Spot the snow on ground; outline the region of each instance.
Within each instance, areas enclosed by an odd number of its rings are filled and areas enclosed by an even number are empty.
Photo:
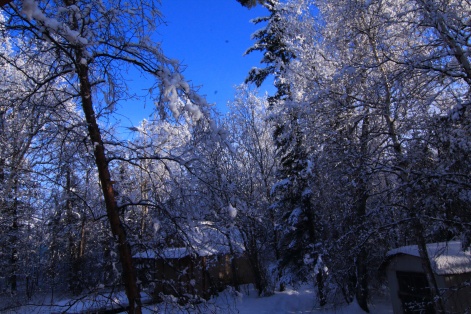
[[[336,306],[328,305],[322,308],[316,302],[314,289],[307,286],[303,286],[296,290],[290,288],[283,292],[276,292],[273,296],[267,297],[258,297],[255,290],[251,289],[237,293],[227,290],[214,299],[209,301],[208,303],[193,310],[189,310],[190,313],[212,313],[265,314],[292,314],[311,313],[334,314],[364,314],[365,312],[355,302],[349,305]],[[375,298],[370,306],[370,314],[393,314],[391,303],[388,298],[379,299]],[[167,306],[158,305],[148,306],[143,312],[147,314],[158,312],[161,313],[188,313],[185,310]]]
[[[207,302],[188,307],[182,307],[176,302],[170,302],[153,305],[144,305],[143,314],[160,313],[166,313],[170,314],[177,313],[203,313],[226,314],[236,313],[241,314],[305,314],[309,313],[336,314],[365,314],[356,303],[336,306],[328,305],[323,308],[319,307],[316,301],[314,289],[308,286],[302,286],[298,289],[288,289],[283,292],[277,292],[269,297],[258,297],[256,292],[252,287],[245,286],[243,290],[239,293],[229,289]],[[8,311],[0,311],[2,313],[22,314],[31,313],[41,314],[46,313],[84,313],[91,310],[99,310],[104,308],[104,304],[110,302],[114,304],[115,308],[126,304],[126,297],[122,291],[111,296],[103,294],[90,296],[77,300],[63,300],[52,306],[27,306],[17,307]],[[370,314],[393,314],[392,307],[389,298],[375,298],[370,305]]]
[[[127,299],[125,293],[121,291],[120,292],[110,293],[111,292],[92,293],[88,295],[72,299],[70,298],[65,298],[55,295],[54,300],[50,294],[36,295],[32,300],[22,300],[18,299],[16,302],[8,303],[4,300],[0,299],[0,314],[39,314],[62,313],[73,313],[98,312],[104,309],[119,308],[123,305],[127,305]]]
[[[346,306],[339,307],[327,306],[323,308],[319,306],[315,297],[314,296],[314,291],[308,287],[301,287],[298,291],[290,289],[283,292],[278,292],[271,297],[259,298],[255,296],[251,296],[242,298],[237,302],[239,313],[243,314],[256,313],[327,313],[353,313],[365,313],[356,303]],[[392,313],[392,309],[388,312],[386,308],[381,307],[383,311],[376,311],[380,307],[374,304],[371,313]]]

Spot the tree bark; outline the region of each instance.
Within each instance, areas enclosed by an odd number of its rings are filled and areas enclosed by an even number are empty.
[[[99,127],[97,123],[93,106],[88,70],[88,65],[80,63],[77,67],[77,72],[79,76],[80,88],[80,94],[82,102],[82,107],[88,126],[89,137],[94,146],[94,150],[95,162],[98,170],[100,183],[105,201],[107,215],[113,235],[118,244],[119,256],[122,267],[122,277],[129,303],[128,313],[141,313],[141,304],[139,288],[137,284],[135,269],[132,260],[132,256],[130,246],[127,240],[126,232],[120,220],[117,203],[115,199],[115,195],[104,147]],[[77,60],[82,59],[82,52],[77,48]]]
[[[68,227],[67,236],[68,240],[67,247],[68,247],[69,265],[68,285],[69,289],[74,295],[78,295],[80,292],[79,264],[77,260],[77,246],[75,242],[74,230],[75,226],[74,226],[72,194],[71,177],[71,172],[70,165],[65,165],[64,169],[65,173],[66,181],[65,191],[66,199],[66,204],[65,208],[66,214],[66,223]]]
[[[359,229],[361,233],[365,232],[364,224],[367,211],[368,191],[368,184],[366,180],[366,161],[368,157],[369,137],[370,132],[369,109],[365,109],[363,121],[361,128],[360,145],[360,156],[357,176],[358,186],[355,192],[357,200],[355,216],[356,220],[355,224]],[[367,252],[364,244],[362,245],[355,259],[356,278],[355,287],[355,296],[359,305],[365,312],[369,313],[368,303],[369,293],[368,284],[369,280],[368,276],[367,257]]]
[[[414,222],[414,227],[415,235],[418,247],[418,251],[422,262],[422,266],[425,273],[430,290],[432,300],[435,311],[437,314],[442,313],[446,313],[440,293],[438,286],[431,264],[429,255],[426,246],[426,242],[424,236],[423,237],[424,232],[423,227],[418,218],[416,218]]]
[[[13,200],[11,204],[7,201],[9,212],[10,217],[12,220],[12,224],[10,228],[10,236],[8,241],[8,245],[11,246],[10,265],[10,274],[9,278],[10,290],[11,294],[15,294],[17,291],[17,278],[19,254],[18,249],[19,235],[18,237],[19,227],[18,221],[19,219],[18,206],[19,204],[17,196],[18,194],[18,188],[19,182],[17,178],[15,178],[12,192]]]

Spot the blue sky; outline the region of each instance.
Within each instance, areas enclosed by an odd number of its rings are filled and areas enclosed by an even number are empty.
[[[179,60],[187,66],[183,76],[197,86],[201,86],[201,94],[206,95],[209,103],[216,103],[219,110],[225,110],[226,101],[233,99],[234,91],[233,86],[244,81],[251,67],[259,65],[261,54],[254,54],[243,56],[244,52],[254,43],[251,39],[251,35],[262,26],[253,24],[249,21],[256,17],[268,15],[268,11],[264,8],[259,6],[250,10],[242,6],[235,0],[162,0],[161,10],[168,25],[161,27],[162,42],[164,53],[168,56]]]
[[[253,18],[267,15],[268,11],[264,8],[259,6],[250,10],[242,6],[235,0],[161,0],[161,8],[166,24],[159,28],[159,36],[155,39],[161,41],[164,53],[170,58],[179,60],[187,67],[182,75],[195,86],[200,86],[199,93],[205,95],[208,103],[216,104],[217,111],[226,112],[226,103],[234,98],[234,86],[243,83],[250,69],[254,66],[260,65],[261,53],[253,53],[244,57],[244,52],[255,42],[251,39],[251,35],[263,26],[250,23]],[[123,106],[123,115],[130,119],[132,124],[137,125],[142,119],[147,118],[151,111],[149,107],[139,109],[139,105],[134,105],[131,111],[128,106]],[[272,83],[267,83],[259,90],[262,94],[267,88],[273,90]],[[130,78],[138,82],[139,78]]]

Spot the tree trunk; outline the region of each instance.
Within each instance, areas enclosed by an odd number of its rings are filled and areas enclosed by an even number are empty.
[[[316,226],[316,216],[314,212],[314,209],[310,202],[310,198],[304,198],[303,200],[306,210],[306,214],[308,221],[309,243],[314,244],[320,240],[317,235]],[[317,264],[321,261],[319,257],[321,253],[319,251],[317,254],[316,266],[318,268],[318,272],[315,277],[315,283],[318,289],[318,294],[319,303],[322,307],[327,303],[325,294],[324,289],[324,281],[323,266]]]
[[[280,240],[279,231],[276,227],[276,223],[274,210],[270,207],[269,209],[269,213],[271,225],[271,229],[273,233],[273,241],[272,246],[274,250],[275,256],[275,260],[279,263],[281,259],[281,255],[279,247],[279,238]],[[283,270],[278,264],[277,269],[277,278],[276,278],[279,283],[278,291],[281,292],[285,291],[285,286],[284,282],[281,281]],[[270,190],[266,187],[267,193],[267,199],[270,199]],[[267,187],[268,185],[265,181],[265,186]]]
[[[128,313],[133,313],[142,314],[139,286],[138,288],[136,274],[132,259],[131,249],[129,245],[124,227],[121,222],[119,215],[117,203],[115,199],[115,192],[113,186],[100,130],[97,122],[92,100],[92,91],[89,74],[89,68],[87,63],[82,63],[81,60],[86,60],[82,47],[75,45],[75,65],[78,76],[80,89],[80,96],[83,110],[88,127],[89,138],[94,146],[94,155],[105,203],[107,215],[110,226],[114,239],[117,243],[120,262],[122,267],[122,278],[129,304]],[[71,16],[74,31],[79,29],[75,14]],[[75,0],[63,0],[66,6],[70,6],[75,4]]]
[[[86,228],[85,230],[86,223],[85,214],[84,217],[82,219],[80,237],[79,248],[78,257],[80,260],[84,258],[83,257],[85,252],[86,232]]]
[[[370,130],[369,115],[369,109],[366,109],[364,115],[363,123],[361,128],[360,147],[360,152],[361,156],[359,161],[358,182],[358,188],[356,192],[356,196],[358,199],[356,209],[356,224],[359,228],[360,232],[365,232],[363,225],[364,225],[367,211],[368,191],[368,185],[366,181],[366,159],[368,155],[369,135]],[[355,262],[356,272],[356,280],[355,293],[358,304],[365,312],[369,313],[368,302],[369,295],[368,284],[367,252],[364,246],[361,246]]]
[[[323,306],[327,304],[327,299],[324,290],[324,271],[322,268],[324,267],[319,267],[319,270],[316,276],[316,282],[318,289],[318,294],[319,302],[320,306]]]
[[[77,260],[77,246],[75,241],[74,230],[75,227],[74,222],[75,222],[73,210],[71,178],[71,172],[70,165],[65,165],[65,170],[66,184],[65,188],[66,202],[65,209],[66,213],[67,235],[68,240],[67,245],[68,249],[69,263],[68,288],[74,295],[78,295],[81,291],[79,281],[80,281],[79,274],[79,264]]]
[[[80,94],[82,102],[82,107],[88,126],[89,137],[94,146],[94,150],[95,162],[98,170],[100,183],[105,201],[107,214],[111,229],[113,235],[118,244],[119,256],[122,267],[122,277],[129,303],[128,313],[141,313],[141,304],[139,288],[137,284],[135,269],[132,260],[132,256],[130,246],[128,242],[125,230],[120,219],[113,186],[107,161],[104,146],[96,119],[91,96],[91,85],[89,80],[88,65],[80,63],[77,67],[80,84]],[[76,52],[78,61],[83,57],[81,51],[78,47]]]
[[[437,314],[442,313],[446,313],[435,276],[432,268],[429,255],[426,247],[426,243],[425,239],[423,235],[424,234],[423,227],[417,217],[414,222],[414,227],[415,235],[418,247],[418,251],[422,262],[422,266],[426,276],[429,286],[434,308]]]
[[[366,253],[364,248],[361,248],[360,252],[357,257],[356,264],[356,272],[357,270],[356,279],[357,279],[355,291],[356,298],[359,305],[365,312],[369,313],[368,302],[369,293],[368,288],[368,279],[366,263],[366,259],[365,257]]]
[[[18,253],[18,245],[19,239],[18,235],[19,229],[18,218],[18,198],[17,200],[18,188],[19,183],[18,179],[14,179],[13,197],[14,199],[11,205],[10,212],[12,223],[10,232],[11,232],[9,243],[12,249],[10,259],[10,270],[11,272],[9,280],[10,284],[11,293],[15,294],[17,290],[17,283],[18,261],[19,258]]]
[[[359,305],[365,312],[369,313],[368,302],[369,295],[368,282],[367,254],[367,252],[364,246],[362,246],[356,257],[355,261],[356,277],[355,289],[355,293],[356,299]],[[366,190],[362,188],[359,192],[364,194],[360,196],[359,204],[357,206],[357,226],[360,226],[365,218],[366,214],[367,199]],[[364,232],[363,227],[359,228],[360,232]],[[361,185],[365,184],[365,182],[362,182]]]
[[[253,247],[254,245],[253,243],[249,245],[252,246],[249,253],[248,253],[251,266],[255,281],[255,286],[258,292],[258,296],[263,296],[264,292],[267,288],[267,284],[265,278],[264,279],[265,275],[261,272],[263,272],[260,262],[257,249]],[[248,241],[252,242],[255,240],[250,240]]]

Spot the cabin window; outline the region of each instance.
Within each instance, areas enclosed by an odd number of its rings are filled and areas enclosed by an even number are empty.
[[[399,297],[401,301],[404,314],[412,313],[417,314],[425,314],[434,313],[430,290],[425,274],[417,272],[403,272],[400,271],[396,272],[399,288]]]

